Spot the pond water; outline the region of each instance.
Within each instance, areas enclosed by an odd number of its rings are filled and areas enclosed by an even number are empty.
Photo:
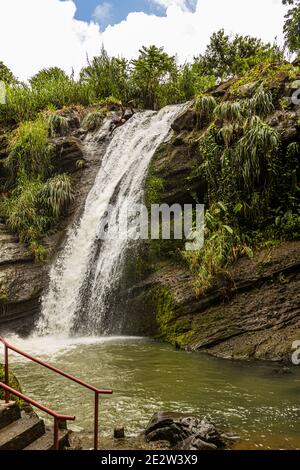
[[[100,411],[101,438],[111,435],[114,426],[124,423],[127,435],[136,435],[144,429],[154,412],[170,410],[210,417],[222,430],[237,434],[241,437],[234,447],[241,449],[300,449],[300,367],[291,368],[291,373],[283,373],[277,364],[245,363],[220,360],[205,355],[178,351],[167,345],[143,338],[84,338],[70,339],[46,337],[23,340],[13,337],[11,343],[100,388],[113,388],[113,396],[101,398]],[[93,393],[37,365],[21,359],[10,353],[11,366],[21,382],[24,393],[61,413],[76,414],[75,428],[83,433],[87,442],[91,444],[93,427]]]

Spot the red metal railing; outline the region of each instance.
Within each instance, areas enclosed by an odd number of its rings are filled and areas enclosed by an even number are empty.
[[[0,387],[4,389],[5,393],[12,394],[18,397],[24,401],[36,407],[54,418],[54,450],[59,450],[59,421],[67,421],[69,420],[74,421],[76,416],[71,416],[59,414],[25,395],[7,385],[0,382]]]
[[[94,450],[98,450],[99,421],[99,394],[111,394],[114,392],[111,390],[107,390],[99,389],[69,374],[68,374],[53,366],[32,356],[25,352],[15,347],[10,344],[0,336],[0,341],[4,346],[5,372],[5,385],[9,387],[9,369],[8,354],[9,350],[10,350],[52,371],[82,386],[94,392],[95,397],[94,406]],[[5,390],[5,401],[8,402],[11,393],[7,388],[3,387]],[[17,394],[14,392],[15,396]]]

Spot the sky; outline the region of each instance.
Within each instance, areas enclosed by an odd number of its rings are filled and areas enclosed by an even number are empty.
[[[285,10],[281,0],[0,0],[0,60],[10,67],[18,78],[25,81],[42,68],[57,66],[69,73],[74,69],[76,76],[86,63],[87,56],[91,58],[98,53],[103,43],[109,53],[131,59],[137,55],[140,48],[144,45],[148,46],[152,44],[163,46],[168,54],[177,55],[179,62],[185,62],[204,52],[212,33],[222,28],[229,33],[250,34],[272,43],[276,36],[279,43],[283,42],[282,32]]]

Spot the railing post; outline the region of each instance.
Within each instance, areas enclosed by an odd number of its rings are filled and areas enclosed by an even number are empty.
[[[98,443],[99,425],[99,396],[98,392],[95,392],[95,398],[94,425],[94,450],[97,451],[98,449]]]
[[[8,354],[8,348],[6,344],[4,344],[4,349],[5,367],[5,383],[8,387],[9,385],[9,373]],[[5,390],[5,402],[8,403],[9,403],[10,399],[10,395],[9,391]]]
[[[58,420],[55,416],[54,418],[54,450],[59,450],[59,425]]]

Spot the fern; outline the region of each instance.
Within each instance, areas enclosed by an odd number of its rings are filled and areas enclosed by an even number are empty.
[[[83,119],[82,124],[82,128],[90,132],[94,131],[102,125],[104,118],[105,114],[102,112],[91,112],[93,113],[88,113],[86,117]]]
[[[50,137],[54,137],[58,135],[66,135],[68,131],[69,127],[68,121],[66,117],[56,114],[50,114],[48,118],[48,122],[49,132]]]
[[[210,117],[212,114],[217,105],[217,103],[214,97],[210,95],[200,95],[196,97],[195,104],[195,109],[201,116]]]
[[[225,101],[217,106],[214,111],[214,115],[215,119],[228,122],[231,123],[239,123],[243,118],[243,110],[241,105],[239,102],[235,102]]]
[[[74,200],[70,177],[66,174],[62,174],[54,177],[48,180],[44,185],[41,190],[39,195],[43,204],[48,207],[51,215],[58,217],[63,209],[71,202]]]
[[[255,180],[258,181],[260,175],[262,158],[270,159],[274,154],[278,152],[280,140],[277,132],[270,126],[258,118],[256,118],[252,127],[245,133],[244,137],[240,139],[235,149],[235,151],[238,161],[241,166],[243,179],[246,186],[250,188]]]

